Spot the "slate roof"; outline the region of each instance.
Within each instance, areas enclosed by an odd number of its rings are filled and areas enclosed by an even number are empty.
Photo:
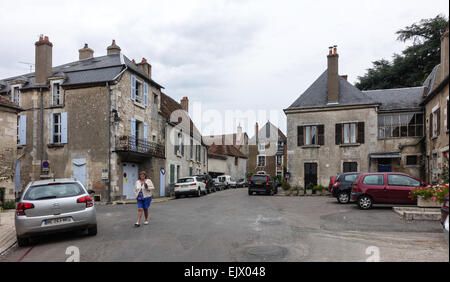
[[[65,77],[66,79],[62,85],[63,86],[97,83],[108,82],[116,78],[125,67],[132,71],[156,87],[160,88],[164,88],[141,72],[135,64],[125,56],[121,54],[110,54],[112,55],[107,55],[69,63],[58,66],[52,67],[52,77]],[[21,89],[23,90],[36,88],[34,82],[35,72],[0,80],[0,93],[6,93],[10,91],[10,87],[9,83],[20,79],[26,81],[25,85]]]
[[[3,97],[0,97],[0,107],[5,107],[13,109],[19,111],[23,111],[23,109],[13,102],[12,102],[7,99]]]
[[[379,109],[381,111],[388,111],[411,110],[422,110],[420,105],[424,93],[425,87],[421,86],[419,87],[390,89],[376,90],[362,91],[366,94],[373,100],[380,104]]]
[[[326,69],[311,86],[290,106],[286,110],[302,109],[325,108],[330,108],[338,106],[365,105],[369,105],[378,104],[366,94],[362,92],[346,80],[339,76],[339,104],[328,104],[328,72]]]

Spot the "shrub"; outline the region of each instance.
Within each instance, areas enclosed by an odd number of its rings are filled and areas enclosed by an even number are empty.
[[[441,184],[437,185],[424,187],[420,187],[410,192],[409,198],[412,199],[417,200],[418,196],[423,196],[425,200],[426,199],[430,199],[433,201],[443,203],[445,195],[450,192],[449,191],[449,184]]]
[[[286,181],[283,181],[281,187],[282,185],[282,189],[285,191],[289,190],[291,188],[290,184]]]
[[[16,204],[14,200],[8,200],[10,201],[5,201],[2,206],[2,208],[6,210],[7,209],[14,209],[16,208]]]

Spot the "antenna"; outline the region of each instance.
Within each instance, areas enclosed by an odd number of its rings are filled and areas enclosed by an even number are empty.
[[[25,62],[19,62],[19,63],[28,65],[30,69],[30,73],[31,73],[35,65],[36,64]]]

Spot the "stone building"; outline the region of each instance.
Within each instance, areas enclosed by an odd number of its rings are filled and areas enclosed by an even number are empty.
[[[165,189],[165,194],[169,196],[170,190],[170,186],[177,182],[178,179],[183,177],[201,174],[207,174],[208,170],[208,165],[207,146],[203,143],[201,134],[189,116],[189,102],[187,97],[183,97],[180,104],[165,94],[161,92],[161,115],[165,118],[166,126],[166,160],[164,185]]]
[[[25,142],[23,132],[24,115],[18,115],[22,110],[19,106],[3,97],[0,97],[0,178],[0,201],[2,202],[15,199],[15,179],[18,175],[15,172],[17,164],[20,164],[17,159],[17,146]],[[0,83],[0,87],[5,87],[6,85]]]
[[[423,101],[421,105],[425,107],[426,125],[425,138],[426,148],[425,150],[426,154],[425,164],[427,175],[426,182],[435,184],[440,181],[439,176],[445,164],[448,168],[449,138],[449,49],[449,29],[447,28],[441,39],[441,63],[435,67],[425,82],[426,92]]]
[[[20,164],[17,169],[20,175],[20,189],[30,181],[49,178],[75,177],[85,184],[86,188],[96,190],[96,199],[104,201],[134,198],[133,187],[139,170],[146,170],[157,188],[156,196],[159,195],[160,170],[165,167],[165,148],[164,121],[159,113],[161,91],[163,87],[151,79],[151,65],[144,59],[138,64],[123,55],[119,46],[113,41],[106,51],[107,55],[94,57],[94,51],[86,44],[79,52],[79,60],[55,67],[51,64],[53,45],[47,37],[41,36],[35,44],[35,72],[11,78],[0,80],[4,86],[0,91],[0,95],[9,99],[24,109],[25,122],[24,133],[26,141],[17,147]]]
[[[257,122],[255,126],[255,135],[250,139],[249,144],[248,164],[247,171],[252,174],[261,171],[273,176],[278,176],[281,180],[285,177],[287,170],[287,139],[283,132],[270,122],[267,122],[260,130]]]
[[[291,106],[284,110],[287,116],[287,145],[288,151],[287,169],[290,176],[290,185],[301,186],[310,184],[315,185],[328,185],[330,177],[342,172],[361,171],[397,171],[406,172],[418,177],[422,177],[421,160],[422,156],[421,143],[423,139],[423,111],[420,107],[420,98],[424,91],[424,87],[382,90],[378,91],[361,91],[349,83],[346,76],[340,76],[338,70],[338,59],[337,48],[330,49],[328,56],[328,68]]]

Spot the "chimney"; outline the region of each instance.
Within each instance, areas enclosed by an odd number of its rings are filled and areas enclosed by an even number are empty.
[[[255,133],[256,139],[256,143],[258,143],[258,137],[259,127],[257,122],[256,121],[255,128]]]
[[[237,137],[239,140],[240,141],[242,137],[242,126],[241,128],[240,124],[239,122],[237,129]]]
[[[328,71],[327,69],[328,75],[328,103],[338,103],[339,101],[339,85],[338,64],[338,60],[339,56],[337,53],[337,46],[335,45],[336,46],[329,47],[329,55],[327,56],[328,60]]]
[[[151,66],[144,57],[143,59],[142,57],[142,61],[139,63],[137,65],[139,69],[140,70],[150,78],[151,78]]]
[[[90,48],[89,48],[87,43],[85,43],[84,48],[80,49],[79,50],[79,58],[80,62],[82,60],[93,58],[94,51]]]
[[[188,114],[189,112],[189,102],[188,97],[184,97],[181,99],[181,103],[180,103],[182,107],[182,109],[186,111]]]
[[[347,81],[348,79],[348,75],[341,75],[340,77]]]
[[[121,48],[117,45],[116,44],[114,38],[111,45],[107,47],[107,55],[118,54],[120,54],[121,50]]]
[[[47,85],[48,76],[49,78],[52,73],[52,50],[53,44],[49,40],[48,36],[41,35],[39,38],[39,41],[35,42],[35,85]]]
[[[441,78],[444,79],[449,73],[449,27],[447,27],[446,30],[441,38],[441,65],[442,73]]]

